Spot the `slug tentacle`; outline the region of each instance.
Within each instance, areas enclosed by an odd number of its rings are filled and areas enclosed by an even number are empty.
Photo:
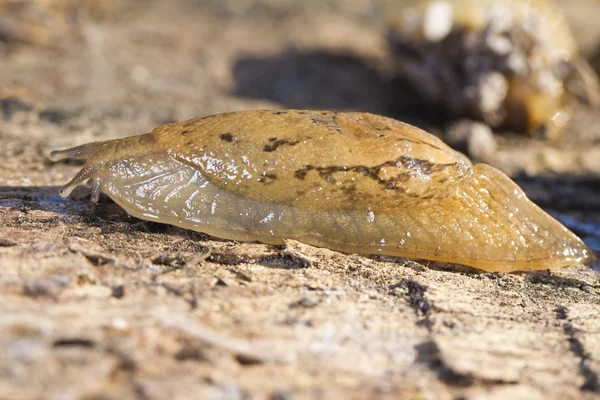
[[[94,143],[89,143],[63,150],[53,151],[51,152],[49,157],[51,161],[58,161],[69,158],[69,159],[86,160],[88,156],[98,149],[104,142],[92,142]]]
[[[62,197],[68,197],[76,187],[86,182],[93,177],[94,173],[97,171],[97,167],[92,165],[86,165],[76,174],[74,178],[61,188],[59,192]]]
[[[217,115],[159,127],[149,134],[95,144],[84,167],[62,191],[65,195],[84,180],[93,179],[92,200],[97,202],[100,192],[106,193],[132,216],[203,232],[221,238],[279,244],[288,239],[349,253],[376,254],[458,263],[490,271],[509,271],[554,268],[591,260],[594,256],[580,239],[530,201],[517,185],[495,168],[482,164],[473,167],[468,159],[428,133],[406,124],[372,114],[285,110],[281,111],[251,111]]]

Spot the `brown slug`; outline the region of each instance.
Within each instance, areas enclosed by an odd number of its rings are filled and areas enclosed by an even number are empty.
[[[132,215],[142,219],[170,224],[226,239],[281,244],[286,238],[348,253],[375,254],[457,263],[489,271],[510,271],[555,268],[591,260],[594,256],[580,239],[530,201],[519,187],[499,170],[484,164],[473,165],[465,156],[451,149],[436,137],[408,124],[373,114],[283,110],[279,111],[246,111],[221,114],[158,127],[148,134],[84,145],[52,153],[51,159],[77,158],[86,160],[86,164],[60,192],[64,198],[76,187],[89,179],[93,181],[92,201],[97,201],[100,193],[105,193]]]
[[[553,0],[386,0],[390,47],[396,59],[399,74],[407,79],[425,102],[443,109],[452,117],[465,117],[482,120],[493,127],[505,127],[530,134],[542,132],[549,139],[559,138],[571,116],[571,104],[575,98],[591,104],[598,103],[600,88],[596,74],[579,52],[575,41],[562,13]]]

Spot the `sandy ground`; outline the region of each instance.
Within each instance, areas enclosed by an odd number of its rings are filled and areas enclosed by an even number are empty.
[[[46,158],[50,150],[145,132],[162,123],[231,110],[273,108],[350,109],[374,112],[404,119],[444,136],[446,125],[414,103],[410,91],[392,76],[378,2],[365,0],[291,1],[191,1],[129,0],[99,17],[80,16],[69,34],[48,45],[6,42],[0,46],[0,148],[4,154],[0,164],[0,399],[317,399],[324,398],[505,399],[595,399],[600,395],[600,270],[590,265],[533,274],[491,274],[434,263],[350,255],[299,245],[296,250],[314,259],[308,266],[284,248],[216,240],[201,234],[133,219],[104,196],[98,204],[89,203],[89,189],[79,188],[69,200],[58,197],[58,189],[80,168],[77,163],[51,163]],[[549,143],[508,133],[497,137],[500,148],[495,164],[517,178],[532,198],[569,224],[597,250],[600,239],[599,187],[600,129],[597,110],[580,108],[562,142]],[[600,30],[596,23],[600,2],[579,0],[564,3],[584,54],[596,63]]]

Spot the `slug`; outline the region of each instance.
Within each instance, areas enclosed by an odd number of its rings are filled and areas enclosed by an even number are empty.
[[[464,117],[482,120],[493,127],[502,127],[532,134],[540,133],[549,139],[559,139],[571,117],[571,106],[575,97],[590,105],[598,103],[600,88],[596,74],[584,58],[579,55],[575,40],[561,12],[552,0],[387,0],[388,37],[391,50],[395,56],[398,73],[408,81],[427,104],[440,108],[452,117]]]
[[[91,200],[96,202],[102,191],[134,217],[203,232],[219,238],[277,244],[290,239],[347,253],[374,254],[457,263],[489,271],[510,271],[555,268],[591,260],[594,256],[580,239],[530,201],[519,187],[499,170],[484,164],[473,165],[465,156],[451,149],[436,137],[408,124],[385,117],[365,113],[284,110],[280,111],[246,111],[221,114],[157,127],[151,133],[120,139],[87,144],[51,154],[51,159],[76,158],[86,160],[85,166],[59,192],[65,198],[75,187],[91,179],[93,183]]]

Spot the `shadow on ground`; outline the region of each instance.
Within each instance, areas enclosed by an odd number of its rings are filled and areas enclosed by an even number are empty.
[[[238,59],[233,68],[233,74],[235,81],[235,95],[248,98],[266,99],[279,103],[286,108],[305,109],[346,110],[370,112],[396,118],[422,127],[443,125],[443,116],[437,115],[423,106],[418,97],[407,83],[395,78],[388,77],[376,61],[364,59],[352,54],[336,54],[324,50],[302,51],[295,49],[289,49],[275,56],[252,56]]]

